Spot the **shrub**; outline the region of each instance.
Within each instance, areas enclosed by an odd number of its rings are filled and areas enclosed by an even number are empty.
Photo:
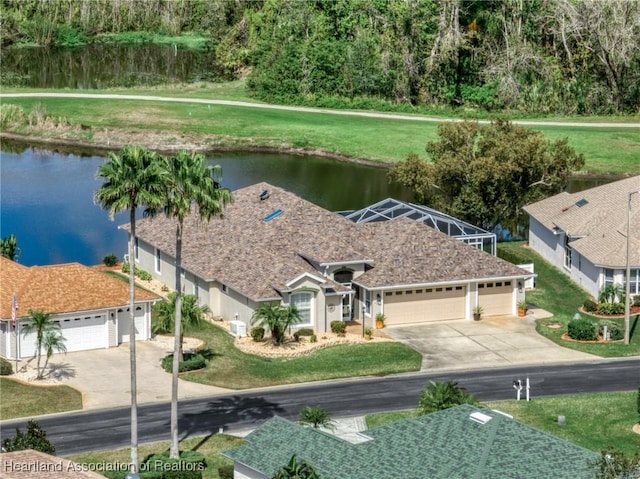
[[[103,264],[108,267],[112,267],[116,265],[117,263],[117,257],[114,253],[104,256],[103,260]]]
[[[584,301],[583,305],[583,309],[588,312],[593,312],[597,311],[598,305],[596,302],[590,299],[588,299]]]
[[[297,331],[293,333],[293,337],[295,342],[299,342],[300,340],[300,333]]]
[[[467,392],[465,388],[453,381],[430,381],[422,392],[417,407],[418,415],[425,415],[440,410],[442,410],[463,404],[477,404],[477,401],[473,395]]]
[[[130,271],[130,266],[129,262],[126,262],[126,261],[122,263],[121,268],[122,273],[129,273]]]
[[[218,474],[220,478],[221,479],[233,479],[234,477],[234,466],[232,465],[226,465],[222,466],[218,466]]]
[[[314,335],[314,330],[311,328],[302,328],[298,330],[297,329],[297,333],[300,335],[298,336],[310,336]]]
[[[613,303],[603,302],[598,305],[597,312],[603,315],[618,315],[624,313],[624,303],[617,302]]]
[[[571,320],[568,324],[568,333],[569,337],[575,340],[596,340],[598,331],[595,324],[591,320],[587,318],[581,318],[579,319]]]
[[[136,275],[141,279],[146,281],[150,281],[152,279],[152,275],[148,272],[144,270],[138,270],[136,267]]]
[[[12,365],[9,361],[3,358],[0,358],[0,376],[5,376],[13,374],[13,370]]]
[[[169,458],[169,451],[163,452],[146,458],[140,469],[151,472],[162,471],[161,479],[202,479],[202,471],[206,470],[207,464],[204,455],[196,451],[181,451],[179,455],[179,459],[173,459]]]
[[[342,321],[332,321],[330,324],[331,330],[333,333],[338,334],[344,334],[346,331],[346,323]]]
[[[179,363],[179,372],[183,372],[195,370],[204,368],[206,365],[206,361],[203,355],[199,353],[184,353],[183,358],[185,359]],[[172,372],[173,364],[173,354],[169,354],[162,359],[161,364],[162,368],[167,372]]]
[[[261,327],[254,327],[250,330],[250,334],[253,340],[257,342],[262,341],[265,335],[265,328]]]
[[[37,422],[34,420],[30,420],[27,424],[27,429],[26,433],[22,433],[19,429],[16,429],[16,435],[5,439],[2,443],[2,447],[8,452],[30,449],[54,455],[55,453],[55,446],[47,439],[45,431],[41,429]]]
[[[316,335],[314,334],[310,336],[310,342],[312,343],[316,343],[318,340]]]
[[[623,339],[624,335],[624,330],[620,327],[618,323],[614,321],[605,320],[598,323],[598,331],[600,335],[604,336],[604,327],[606,326],[609,333],[610,340],[618,340]]]
[[[640,306],[640,295],[634,295],[636,296],[632,296],[631,301],[632,299],[631,304],[634,306]]]

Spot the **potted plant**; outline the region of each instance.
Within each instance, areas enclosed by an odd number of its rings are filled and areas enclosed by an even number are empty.
[[[375,320],[376,322],[376,329],[381,329],[384,327],[384,323],[386,318],[384,314],[382,313],[378,313],[376,316]]]
[[[478,305],[473,308],[473,317],[475,321],[479,321],[483,312],[483,308],[479,305]]]
[[[523,317],[526,316],[527,308],[528,310],[526,301],[522,300],[524,301],[520,301],[517,305],[518,311],[518,315],[519,317]]]
[[[373,332],[373,329],[370,327],[366,327],[364,331],[364,336],[366,340],[371,340]]]

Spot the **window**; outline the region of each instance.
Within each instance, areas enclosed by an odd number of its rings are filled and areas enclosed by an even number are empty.
[[[614,270],[612,269],[605,269],[604,272],[604,286],[612,286],[614,283]]]
[[[155,251],[155,271],[158,273],[162,272],[161,271],[161,254],[160,250],[156,248]]]
[[[135,261],[138,261],[139,257],[139,238],[137,237],[135,237],[134,244],[134,257]]]
[[[312,325],[312,299],[313,295],[309,292],[303,292],[291,294],[290,299],[290,305],[295,306],[297,309],[301,318],[301,322],[296,325],[299,326],[307,326]]]
[[[569,241],[568,236],[565,236],[564,257],[564,266],[565,268],[570,270],[571,269],[572,259],[572,249],[569,245]]]
[[[365,289],[364,296],[365,314],[371,314],[371,299],[372,295],[371,291]]]
[[[629,283],[630,290],[630,301],[633,302],[633,296],[640,294],[640,269],[630,269],[630,285]],[[626,269],[624,272],[623,285],[626,292]]]
[[[198,277],[194,277],[194,293],[193,291],[194,296],[199,297],[199,284]]]

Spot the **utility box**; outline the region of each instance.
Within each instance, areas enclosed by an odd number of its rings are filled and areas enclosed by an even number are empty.
[[[246,327],[245,323],[241,321],[235,320],[230,322],[230,331],[233,336],[238,337],[243,337],[247,336]]]

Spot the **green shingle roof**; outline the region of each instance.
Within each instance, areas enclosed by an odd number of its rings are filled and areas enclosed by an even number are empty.
[[[468,405],[463,405],[414,419],[402,420],[366,431],[371,441],[354,444],[324,432],[303,426],[276,416],[247,436],[247,444],[223,453],[227,457],[271,477],[294,455],[312,465],[322,479],[586,479],[594,477],[589,465],[599,456],[590,451],[526,425],[497,412]],[[469,415],[474,412],[481,412],[492,418],[484,424],[473,421]]]

